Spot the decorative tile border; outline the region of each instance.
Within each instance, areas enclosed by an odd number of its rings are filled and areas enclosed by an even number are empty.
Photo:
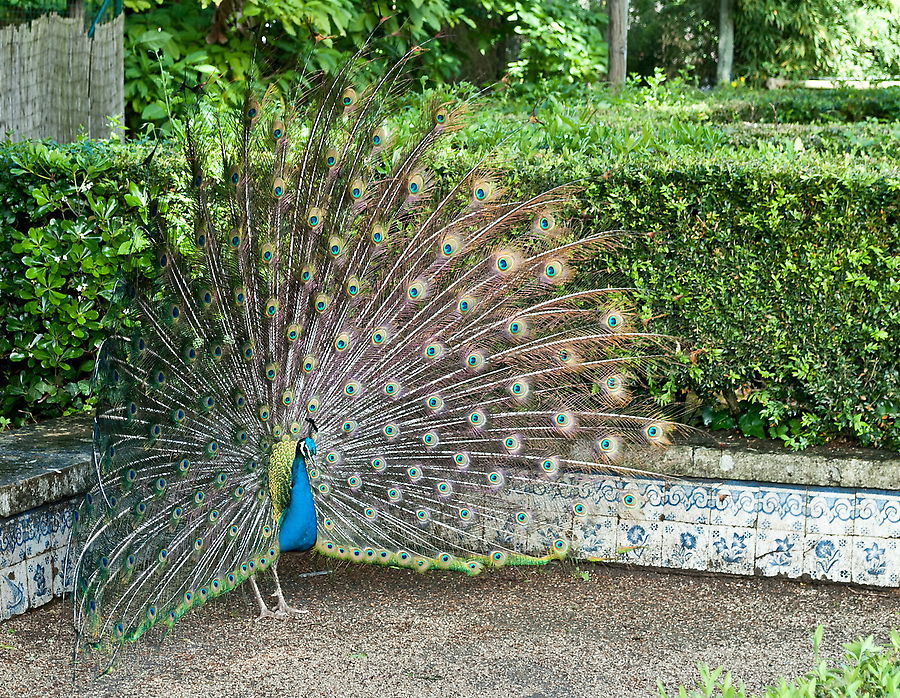
[[[531,494],[537,499],[590,501],[590,514],[574,534],[579,548],[590,557],[631,564],[747,575],[780,576],[900,588],[900,491],[775,484],[745,481],[718,481],[691,479],[626,478],[592,475],[566,475],[556,485],[536,485]],[[612,537],[614,531],[614,554],[609,555]]]
[[[75,516],[76,499],[35,508],[15,516],[0,520],[0,621],[45,603],[71,589],[71,580],[65,573],[68,539]]]
[[[584,506],[584,517],[577,518],[571,530],[567,529],[571,514],[562,514],[539,535],[539,544],[546,544],[562,531],[570,532],[576,547],[587,557],[636,565],[748,575],[777,576],[900,587],[900,491],[775,484],[736,480],[671,479],[589,474],[565,474],[555,482],[532,482],[508,497],[512,502],[543,511],[570,512],[576,501]]]
[[[533,483],[514,496],[533,507],[560,512],[557,523],[534,533],[547,546],[566,525],[578,547],[588,557],[637,565],[747,575],[778,576],[900,588],[900,491],[785,485],[740,481],[634,478],[569,473],[557,483]],[[66,545],[75,515],[75,500],[70,499],[0,520],[0,621],[38,606],[72,588],[66,573]],[[576,500],[585,504],[585,515],[571,523],[571,504]]]

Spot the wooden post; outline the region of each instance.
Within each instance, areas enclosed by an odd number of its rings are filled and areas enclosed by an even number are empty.
[[[627,69],[627,47],[628,13],[629,0],[608,0],[609,16],[609,62],[608,77],[610,85],[617,87],[624,85]]]
[[[730,83],[732,79],[734,51],[734,0],[720,0],[719,29],[717,75],[717,84],[722,85]]]

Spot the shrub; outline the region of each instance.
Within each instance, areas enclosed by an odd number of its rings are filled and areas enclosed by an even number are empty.
[[[0,203],[0,414],[19,424],[30,418],[55,416],[90,405],[90,379],[95,352],[110,325],[107,302],[120,270],[130,270],[143,264],[138,253],[142,243],[135,224],[146,214],[144,193],[133,181],[141,149],[121,147],[102,142],[83,142],[67,147],[38,143],[24,143],[0,147],[0,173]]]
[[[653,236],[625,236],[621,251],[590,262],[592,268],[608,267],[634,287],[637,312],[648,328],[685,339],[686,351],[649,390],[660,402],[683,401],[700,405],[698,420],[713,428],[737,428],[747,435],[774,437],[797,449],[843,436],[864,445],[900,448],[900,201],[900,176],[888,153],[859,145],[851,158],[785,144],[735,146],[727,132],[715,124],[673,118],[670,111],[691,107],[687,96],[645,94],[637,101],[614,103],[602,95],[582,108],[550,104],[538,114],[544,126],[527,125],[531,108],[514,102],[473,109],[473,125],[441,144],[432,165],[438,177],[456,176],[492,150],[514,194],[578,179],[584,188],[573,209],[581,227],[624,228]],[[146,147],[86,143],[66,148],[43,145],[11,146],[0,154],[12,175],[0,175],[0,260],[7,271],[0,278],[0,306],[5,330],[0,341],[0,413],[20,422],[29,415],[48,417],[84,405],[93,353],[108,324],[105,305],[118,266],[141,263],[129,251],[142,215],[146,215],[144,189],[136,185],[154,174],[139,171]],[[158,157],[153,166],[161,178],[171,178],[172,162]]]
[[[845,88],[825,90],[817,89],[793,89],[768,91],[722,90],[717,93],[719,100],[714,106],[710,115],[713,120],[724,122],[742,121],[778,123],[835,123],[873,120],[882,121],[900,121],[900,86],[865,90]]]
[[[737,150],[700,125],[660,120],[642,125],[604,123],[604,118],[582,119],[570,112],[562,125],[547,116],[548,125],[504,144],[501,151],[512,164],[506,176],[519,189],[540,188],[578,179],[584,186],[576,214],[592,227],[621,228],[653,235],[646,244],[633,243],[595,264],[612,268],[635,286],[639,314],[653,329],[686,339],[691,350],[690,362],[672,366],[665,380],[651,388],[658,400],[700,400],[702,422],[713,428],[739,428],[746,435],[777,438],[798,449],[842,436],[868,446],[900,447],[900,292],[900,176],[891,160],[837,158],[801,148]],[[447,168],[460,170],[497,140],[500,128],[483,112],[466,149],[442,161]]]

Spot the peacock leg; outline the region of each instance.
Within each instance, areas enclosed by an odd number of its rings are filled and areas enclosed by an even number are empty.
[[[255,577],[250,577],[250,582],[260,609],[260,614],[257,619],[258,620],[266,618],[274,618],[279,617],[271,611],[265,603],[260,593]]]
[[[293,616],[296,617],[308,611],[295,608],[288,605],[284,597],[277,573],[277,560],[272,566],[272,572],[275,580],[276,588],[273,596],[277,597],[278,605],[275,613],[276,617],[285,618]]]

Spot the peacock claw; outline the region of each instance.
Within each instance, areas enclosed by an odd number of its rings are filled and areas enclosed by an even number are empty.
[[[276,612],[276,617],[283,618],[294,618],[302,616],[304,614],[308,613],[308,610],[295,608],[287,604],[283,599],[279,599],[278,606]]]
[[[270,618],[275,619],[280,619],[281,616],[276,612],[274,612],[268,608],[266,608],[261,610],[259,615],[256,617],[255,621],[258,622],[262,620]]]

